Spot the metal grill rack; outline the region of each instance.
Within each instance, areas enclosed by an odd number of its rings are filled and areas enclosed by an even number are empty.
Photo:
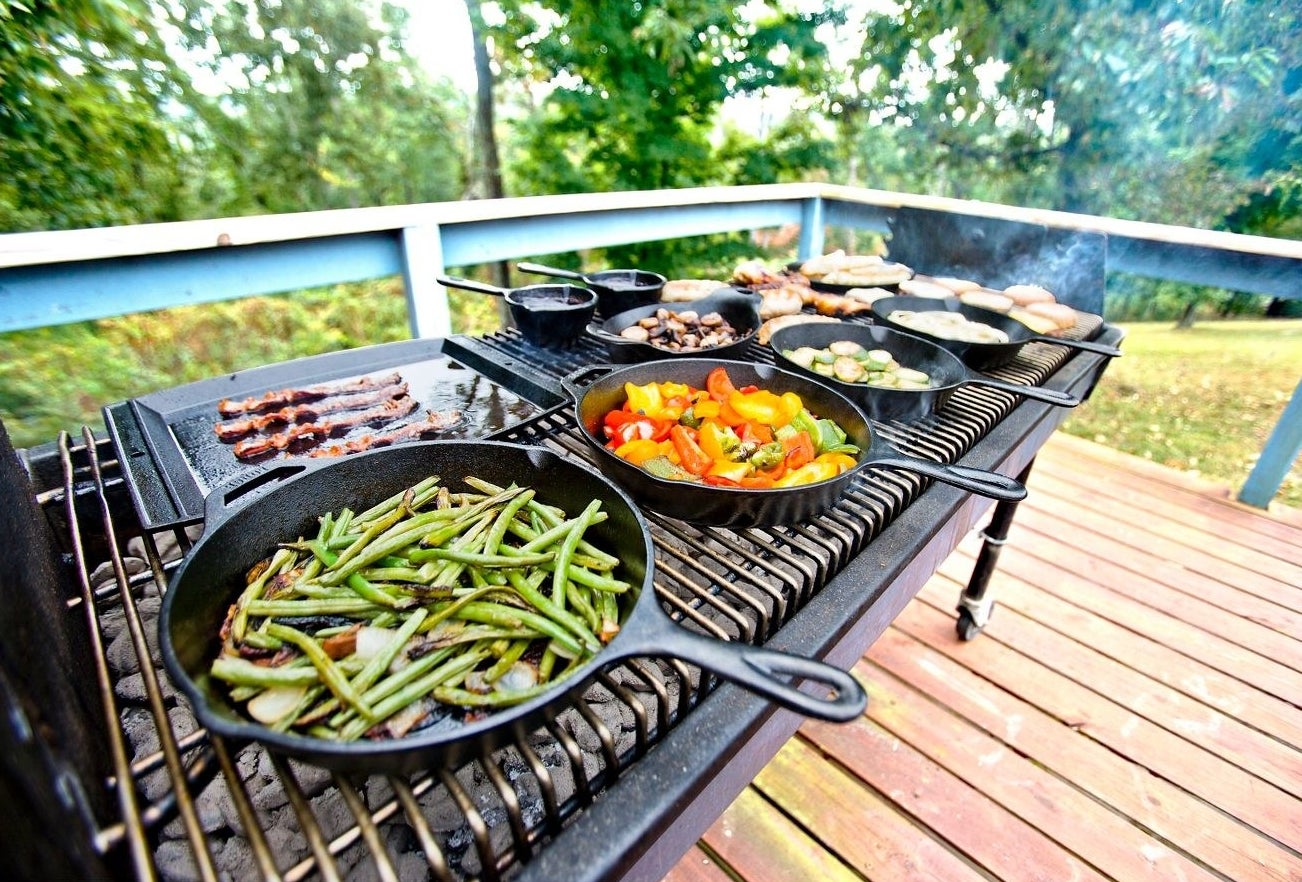
[[[134,520],[113,445],[85,431],[81,439],[60,438],[54,464],[36,464],[38,498],[64,543],[82,593],[67,603],[86,616],[105,714],[121,725],[104,734],[114,767],[111,816],[89,818],[98,851],[116,876],[144,879],[508,879],[519,875],[547,848],[565,848],[564,832],[689,718],[717,689],[713,678],[682,662],[638,659],[610,670],[554,722],[503,749],[454,769],[401,777],[352,778],[270,755],[255,744],[232,744],[200,730],[162,672],[154,642],[155,617],[168,576],[194,539],[183,527],[147,532]],[[743,530],[697,527],[650,514],[656,557],[655,589],[663,605],[681,625],[723,639],[765,644],[787,624],[926,489],[926,478],[882,470],[861,474],[834,509],[806,523]],[[558,380],[606,358],[603,350],[587,342],[561,353],[537,349],[510,330],[480,338],[445,340],[445,353],[548,409],[494,438],[548,446],[570,457],[592,460]],[[957,461],[1013,410],[1017,399],[997,390],[965,387],[926,423],[874,425],[892,444],[911,455],[948,462]],[[1016,382],[1042,384],[1071,354],[1061,347],[1033,343],[997,376]],[[755,360],[771,359],[769,352],[753,346]]]

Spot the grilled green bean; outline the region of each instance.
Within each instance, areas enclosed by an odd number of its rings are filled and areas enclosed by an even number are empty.
[[[415,702],[452,704],[464,708],[506,707],[546,690],[551,682],[576,670],[618,632],[619,596],[632,586],[615,573],[620,560],[587,539],[586,532],[609,517],[596,499],[575,517],[536,498],[534,489],[467,478],[468,492],[455,492],[431,477],[358,514],[347,508],[321,515],[316,536],[289,542],[272,551],[240,593],[221,655],[211,665],[212,676],[230,686],[232,700],[243,703],[279,686],[300,690],[300,694],[274,696],[271,728],[334,739],[401,734],[423,708],[395,718]],[[248,649],[291,655],[288,663],[271,666],[250,662],[239,654]],[[534,670],[522,682],[537,684],[520,690],[521,676],[506,674],[525,664]]]

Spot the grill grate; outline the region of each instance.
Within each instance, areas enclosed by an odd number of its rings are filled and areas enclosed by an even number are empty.
[[[200,730],[162,672],[153,638],[161,589],[195,537],[180,527],[145,532],[133,518],[113,446],[85,431],[80,444],[64,435],[57,445],[63,484],[39,494],[49,520],[63,531],[84,593],[69,604],[84,605],[93,639],[106,714],[122,727],[106,734],[121,786],[110,784],[119,816],[94,819],[98,850],[127,877],[176,879],[256,878],[503,879],[511,876],[686,717],[716,685],[714,678],[685,663],[637,658],[601,675],[584,696],[554,721],[505,748],[453,770],[403,777],[350,778],[269,754],[254,745],[229,743]],[[921,492],[927,481],[911,473],[872,471],[859,475],[836,507],[808,523],[736,530],[688,525],[651,514],[658,598],[682,626],[721,638],[760,644],[769,639]],[[592,455],[561,398],[559,380],[584,366],[605,361],[605,351],[586,343],[562,354],[536,349],[510,330],[485,338],[446,340],[448,354],[550,409],[493,437],[540,445],[590,462]],[[875,425],[894,445],[913,456],[954,462],[1013,409],[1015,397],[996,390],[965,387],[925,423]],[[1068,351],[1060,347],[1034,343],[997,375],[1015,382],[1040,383],[1067,359]],[[756,346],[755,359],[772,358]]]

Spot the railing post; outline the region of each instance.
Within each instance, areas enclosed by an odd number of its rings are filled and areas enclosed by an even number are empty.
[[[1249,505],[1265,509],[1279,489],[1287,472],[1302,451],[1302,381],[1299,382],[1244,485],[1237,496],[1239,500]]]
[[[805,260],[823,254],[824,244],[824,205],[821,195],[804,199],[802,204],[801,228],[798,249],[798,259]]]
[[[403,228],[401,236],[402,250],[402,273],[405,285],[410,331],[413,338],[448,336],[451,332],[451,318],[446,289],[435,282],[437,276],[444,274],[444,255],[440,227],[437,223]]]

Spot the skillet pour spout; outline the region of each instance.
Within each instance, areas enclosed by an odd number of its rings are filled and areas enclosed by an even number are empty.
[[[654,584],[654,551],[649,524],[621,488],[585,465],[541,447],[500,442],[448,441],[411,442],[335,460],[286,463],[215,491],[208,496],[204,533],[172,576],[159,619],[159,641],[165,667],[203,725],[216,734],[238,741],[256,740],[271,750],[335,770],[407,774],[430,768],[448,769],[526,736],[578,702],[600,673],[627,659],[651,656],[681,658],[800,713],[832,721],[850,720],[862,712],[868,699],[856,679],[833,665],[744,644],[714,640],[676,625],[662,606]],[[533,489],[536,500],[576,517],[596,500],[603,515],[583,532],[583,539],[620,561],[614,573],[629,586],[617,595],[619,630],[594,654],[565,671],[563,678],[491,713],[448,719],[398,738],[344,741],[276,729],[255,722],[210,673],[223,643],[222,629],[232,605],[247,588],[247,571],[286,544],[317,533],[322,515],[347,508],[362,512],[434,475],[456,493],[469,475],[503,488],[516,484]],[[800,679],[823,685],[827,698],[798,689]]]

